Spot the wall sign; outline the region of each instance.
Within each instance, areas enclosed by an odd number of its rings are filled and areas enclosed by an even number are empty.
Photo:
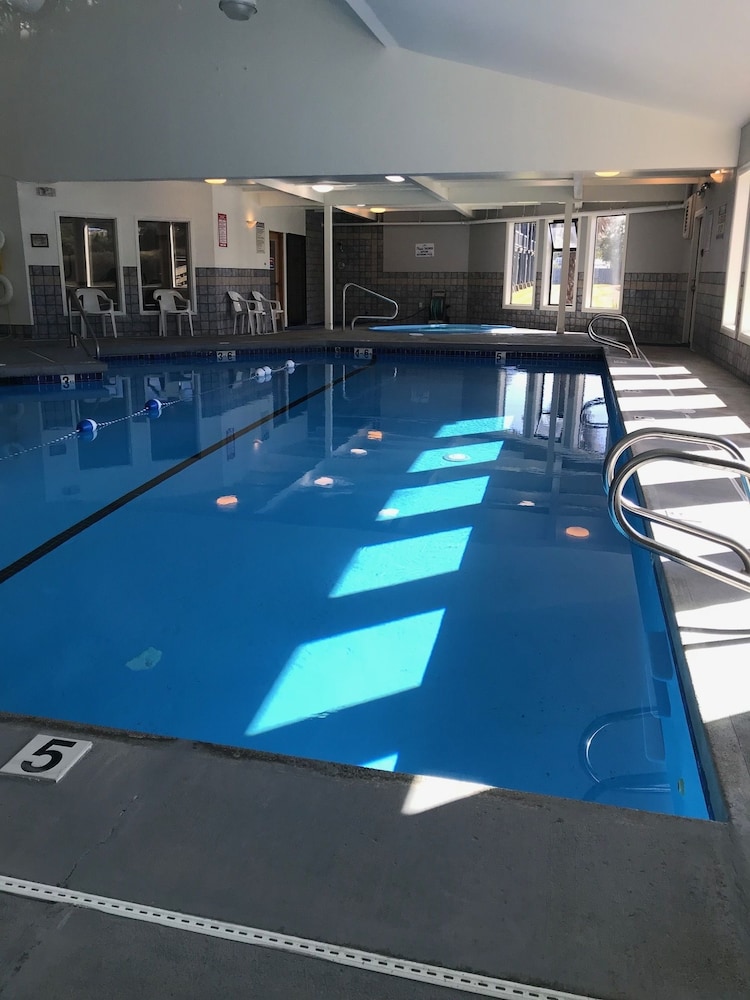
[[[218,213],[218,247],[227,247],[228,243],[227,239],[228,231],[227,214],[223,213]]]
[[[48,234],[44,233],[30,233],[30,241],[31,247],[38,248],[47,248],[49,245],[49,241]]]
[[[256,246],[256,253],[264,255],[266,247],[266,236],[265,223],[259,221],[255,223]]]
[[[58,782],[92,747],[92,742],[50,736],[46,734],[39,734],[0,769],[0,773],[39,780]]]
[[[431,258],[435,256],[435,243],[417,243],[415,246],[415,258]]]

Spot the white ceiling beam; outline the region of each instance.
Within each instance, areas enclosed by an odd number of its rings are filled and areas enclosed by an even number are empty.
[[[464,206],[457,204],[449,194],[449,185],[434,180],[428,177],[410,175],[409,180],[416,184],[423,190],[443,204],[448,208],[454,210],[467,217],[472,217],[472,211]]]
[[[382,22],[374,12],[366,0],[345,0],[353,11],[382,45],[387,48],[399,48],[398,44],[394,38],[385,27]]]
[[[320,205],[324,204],[322,195],[317,192],[313,191],[309,185],[297,184],[279,179],[273,178],[256,178],[255,184],[274,191],[281,192],[284,194]],[[247,189],[252,191],[252,185]]]

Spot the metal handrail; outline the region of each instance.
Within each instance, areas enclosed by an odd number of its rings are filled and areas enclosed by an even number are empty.
[[[82,309],[72,307],[72,299],[69,299],[68,308],[81,319],[89,335],[94,340],[96,361],[101,359],[100,345],[86,314]],[[77,334],[71,328],[70,332],[69,341],[71,347],[81,346],[89,358],[92,358],[84,339]]]
[[[615,462],[634,439],[649,437],[673,437],[720,446],[734,454],[739,451],[731,441],[708,434],[700,434],[683,431],[659,431],[655,429],[646,429],[627,435],[611,449],[605,461],[605,490],[609,493],[607,503],[610,516],[622,534],[653,552],[663,555],[711,577],[750,593],[750,550],[734,539],[694,524],[687,523],[649,509],[626,499],[623,494],[626,484],[637,470],[650,462],[663,461],[689,462],[695,465],[705,465],[738,473],[743,484],[746,499],[750,500],[750,466],[741,460],[721,458],[715,455],[696,455],[691,452],[676,451],[660,448],[645,452],[630,459],[612,479]],[[701,557],[684,552],[639,531],[626,519],[625,510],[644,519],[727,548],[736,554],[744,567],[741,571],[726,568]]]
[[[637,346],[629,323],[626,317],[621,314],[607,313],[598,313],[591,320],[588,325],[588,336],[594,341],[603,345],[615,348],[626,352],[630,358],[644,358],[644,356]],[[595,332],[594,327],[594,323],[599,319],[608,319],[622,322],[625,326],[632,346],[632,350],[628,345],[613,339],[604,336]]]
[[[744,456],[741,450],[728,438],[701,432],[667,428],[649,427],[635,430],[623,436],[612,446],[605,457],[603,468],[603,478],[605,493],[609,492],[610,486],[615,474],[615,467],[621,455],[636,442],[651,439],[665,439],[712,446],[726,451],[740,462],[744,462]],[[741,478],[744,494],[750,501],[750,487],[745,480]]]
[[[354,287],[385,301],[390,303],[395,307],[395,311],[392,316],[369,316],[363,315],[355,317],[351,322],[351,329],[354,329],[355,324],[358,320],[365,319],[394,319],[398,315],[399,307],[396,301],[371,289],[353,282],[349,282],[344,285],[343,291],[342,308],[342,327],[346,327],[346,296],[349,288]]]

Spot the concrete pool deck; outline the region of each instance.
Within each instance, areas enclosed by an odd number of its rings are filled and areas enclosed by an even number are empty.
[[[605,1000],[731,1000],[750,996],[750,690],[746,669],[750,656],[750,596],[675,564],[664,563],[663,571],[726,808],[725,821],[705,822],[575,801],[492,789],[413,815],[403,811],[411,777],[283,758],[174,740],[147,738],[7,716],[0,721],[0,762],[7,760],[37,733],[92,740],[94,749],[59,785],[1,779],[0,874],[243,925],[518,982]],[[297,998],[337,997],[436,1000],[466,993],[91,911],[70,904],[23,899],[0,891],[0,997],[27,1000],[46,994],[79,1000],[143,996]],[[608,358],[626,427],[684,422],[730,436],[750,459],[750,386],[684,348],[646,348],[651,365]],[[642,487],[650,504],[728,531],[750,544],[750,516],[723,480],[653,474]],[[221,342],[257,348],[321,343],[377,343],[350,332],[297,331],[266,338],[223,338]],[[0,344],[2,375],[20,372],[29,347],[48,355],[52,373],[70,365],[68,346],[6,341]],[[169,351],[174,341],[106,341],[107,353]],[[510,333],[501,344],[562,349],[561,337]],[[215,349],[217,340],[180,338],[179,350]],[[421,344],[459,347],[464,337],[420,338]],[[588,337],[567,335],[564,350],[590,349]]]

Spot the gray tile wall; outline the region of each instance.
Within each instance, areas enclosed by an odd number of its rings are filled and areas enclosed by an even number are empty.
[[[247,298],[254,289],[269,297],[271,293],[270,273],[264,269],[214,268],[196,268],[195,275],[196,288],[194,326],[196,334],[223,336],[233,331],[233,315],[226,292],[234,289]],[[69,320],[64,311],[60,272],[57,266],[30,265],[29,278],[33,313],[35,321],[33,327],[15,328],[37,340],[64,340],[69,336]],[[155,337],[158,333],[158,314],[142,315],[140,311],[137,267],[123,267],[125,316],[116,316],[118,335],[130,337]],[[110,328],[107,320],[106,328],[108,337]]]
[[[721,321],[725,284],[725,272],[704,272],[700,276],[697,290],[693,339],[693,348],[746,381],[750,382],[750,341],[737,338],[721,330]]]

